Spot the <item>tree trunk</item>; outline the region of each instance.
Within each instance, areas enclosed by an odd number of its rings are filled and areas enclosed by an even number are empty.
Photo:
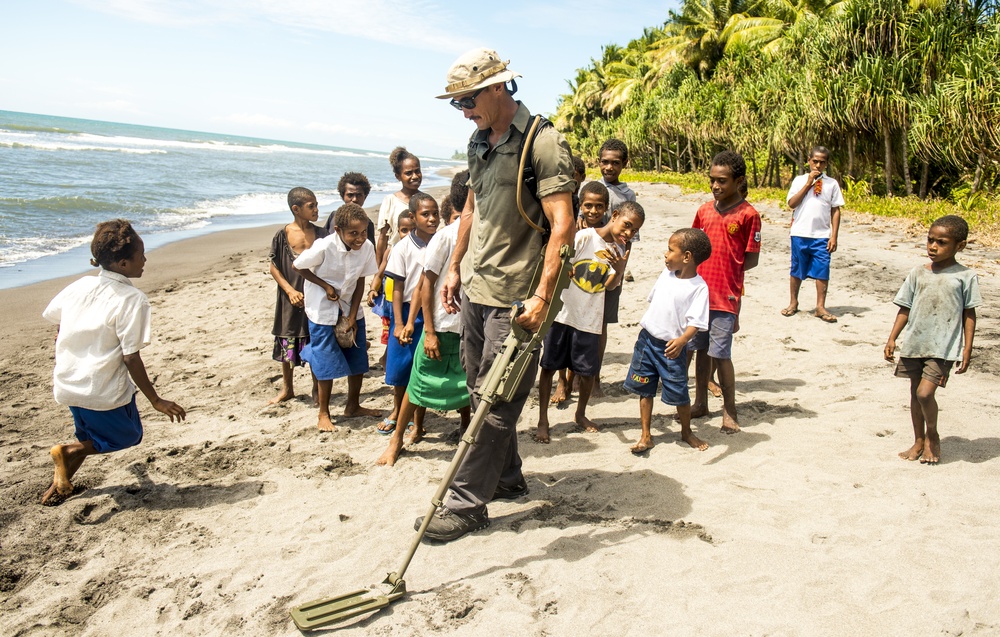
[[[929,161],[922,161],[919,191],[919,199],[923,200],[927,198],[928,193]]]
[[[681,173],[681,139],[679,133],[676,137],[675,158],[675,168],[676,172]]]
[[[661,165],[661,146],[658,140],[655,144],[655,150],[656,154],[655,161],[655,168],[657,173],[662,172]]]
[[[854,176],[855,144],[856,146],[856,134],[853,130],[848,137],[848,164],[847,173],[853,180]]]
[[[981,152],[977,160],[976,169],[974,175],[974,179],[971,188],[970,194],[976,194],[980,188],[983,168],[984,156]]]
[[[696,170],[692,146],[690,138],[688,138],[687,143],[687,150],[689,162],[690,170],[692,171]]]
[[[754,187],[758,187],[759,185],[757,166],[755,158],[755,152],[751,152],[750,155],[753,174],[754,182]]]
[[[902,142],[902,164],[906,195],[912,197],[913,191],[909,168],[908,135],[909,128],[907,119],[904,115],[903,121]]]
[[[892,184],[892,154],[891,131],[888,124],[883,124],[883,133],[885,153],[885,159],[884,174],[886,189],[886,197],[893,197]]]

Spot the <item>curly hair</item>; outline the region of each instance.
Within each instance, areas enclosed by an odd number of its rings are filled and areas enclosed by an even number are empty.
[[[712,157],[711,166],[720,166],[729,167],[732,173],[733,180],[746,176],[746,164],[744,158],[738,153],[732,150],[725,150]]]
[[[108,269],[111,265],[134,256],[137,250],[139,236],[128,220],[118,219],[97,223],[91,246],[92,258],[89,263],[95,267],[99,266]]]
[[[441,203],[440,212],[441,219],[445,222],[446,225],[451,223],[452,218],[455,214],[455,210],[452,204],[450,197],[445,197]]]
[[[598,153],[598,157],[606,151],[616,151],[620,153],[623,167],[628,164],[628,149],[626,144],[620,140],[615,138],[610,138],[602,144]]]
[[[394,174],[397,178],[401,178],[403,164],[406,160],[411,159],[415,160],[419,166],[420,159],[408,151],[402,146],[398,146],[389,154],[389,162]]]
[[[672,236],[678,237],[680,242],[680,249],[684,252],[690,252],[692,255],[696,264],[700,264],[707,260],[711,255],[712,251],[712,246],[708,236],[703,230],[692,228],[683,228],[676,231]]]
[[[958,215],[947,215],[933,221],[930,227],[939,227],[945,229],[950,237],[957,243],[967,241],[969,232],[969,227],[966,221]]]
[[[348,184],[353,185],[360,189],[366,198],[370,194],[371,188],[370,182],[364,174],[357,172],[347,172],[339,180],[337,188],[342,199]]]
[[[315,194],[310,189],[303,187],[294,187],[288,193],[287,198],[287,202],[290,210],[296,206],[301,206],[307,203],[311,200],[316,200]]]
[[[417,192],[412,195],[409,202],[408,211],[415,215],[419,209],[422,201],[432,201],[437,209],[437,201],[430,195],[423,192]]]
[[[627,213],[631,213],[643,222],[645,221],[645,215],[644,208],[639,203],[632,201],[624,201],[612,212],[622,215]]]
[[[578,173],[585,176],[586,174],[586,166],[584,161],[580,156],[572,155],[571,159],[574,171],[574,173]]]
[[[460,213],[464,209],[468,197],[469,187],[468,183],[469,179],[469,170],[467,169],[456,174],[453,178],[448,198],[450,200],[454,210]]]
[[[356,204],[350,203],[345,203],[336,210],[334,214],[334,227],[340,229],[346,229],[353,221],[361,221],[367,226],[369,218],[363,207]]]
[[[591,181],[584,184],[580,191],[580,199],[582,200],[586,194],[595,194],[602,198],[606,209],[609,205],[610,195],[606,186],[602,183],[598,181]]]

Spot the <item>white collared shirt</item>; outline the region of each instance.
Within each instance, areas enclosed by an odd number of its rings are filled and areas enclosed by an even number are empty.
[[[415,231],[411,231],[394,246],[390,252],[385,272],[386,276],[393,278],[394,282],[394,289],[398,285],[400,280],[404,281],[402,302],[407,303],[413,302],[413,295],[419,282],[423,269],[424,251],[427,245],[417,237]]]
[[[436,232],[429,242],[425,251],[423,269],[425,273],[429,271],[438,276],[432,296],[433,312],[433,325],[436,332],[459,333],[460,319],[459,314],[448,314],[445,310],[440,298],[440,294],[456,243],[459,225],[457,220]]]
[[[317,276],[333,286],[338,294],[339,300],[335,302],[328,299],[323,288],[309,281],[304,281],[304,309],[309,320],[318,325],[335,325],[342,311],[346,313],[350,310],[351,302],[359,278],[375,275],[378,271],[374,249],[367,239],[359,250],[351,250],[336,232],[328,236],[315,240],[312,246],[301,253],[293,262],[294,266],[301,270],[309,269]],[[364,318],[363,304],[359,309],[356,319]]]
[[[107,411],[129,404],[136,390],[124,362],[124,355],[135,353],[150,343],[150,307],[147,297],[123,275],[101,269],[97,276],[87,276],[67,286],[49,304],[42,314],[45,319],[60,326],[56,346],[53,388],[55,400],[60,404],[101,411]]]

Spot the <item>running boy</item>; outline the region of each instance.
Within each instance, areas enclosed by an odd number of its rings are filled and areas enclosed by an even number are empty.
[[[422,275],[424,250],[437,229],[440,221],[438,205],[432,196],[422,192],[413,194],[410,200],[410,211],[415,224],[414,230],[391,248],[385,273],[387,279],[392,279],[393,287],[391,298],[393,308],[386,359],[386,384],[394,387],[394,402],[392,414],[378,428],[379,433],[390,434],[394,431],[406,389],[409,383],[416,346],[414,334],[419,341],[423,327],[423,317],[419,299],[414,303],[414,296]],[[415,422],[421,427],[425,409],[417,409]]]
[[[661,400],[666,404],[676,406],[678,419],[681,424],[681,439],[694,449],[705,450],[709,445],[695,436],[690,428],[691,409],[687,383],[686,346],[698,333],[707,329],[709,322],[709,288],[697,271],[698,265],[706,261],[713,252],[708,236],[700,229],[686,228],[674,233],[668,241],[668,251],[664,255],[665,267],[648,296],[649,307],[640,322],[641,328],[624,385],[625,389],[640,396],[641,437],[637,444],[630,449],[633,454],[640,454],[654,447],[650,430],[653,405],[658,380],[662,385]]]
[[[825,305],[830,275],[830,262],[832,254],[837,248],[840,220],[840,209],[845,203],[838,182],[824,173],[828,165],[829,152],[825,147],[815,146],[810,151],[809,162],[810,172],[796,177],[792,183],[787,196],[787,203],[793,210],[793,219],[790,232],[791,247],[790,304],[780,313],[788,318],[798,312],[798,295],[803,279],[814,278],[816,285],[816,306],[814,315],[825,322],[836,323],[838,319],[828,311]]]
[[[459,207],[454,206],[455,184],[446,200],[452,215],[445,219],[446,227],[434,234],[424,252],[423,271],[417,289],[423,322],[423,330],[416,347],[409,383],[403,397],[398,418],[402,422],[414,421],[414,428],[407,443],[413,445],[424,437],[423,414],[417,415],[428,408],[444,411],[458,410],[461,418],[460,430],[464,431],[470,421],[471,413],[465,373],[460,360],[459,315],[447,313],[440,299],[440,293],[444,280],[440,275],[447,270],[457,239],[459,224],[455,223],[464,207],[465,195],[461,197]],[[392,466],[402,450],[404,429],[397,426],[387,447],[376,463]],[[410,311],[408,327],[411,332],[415,329],[416,312]]]
[[[282,390],[267,403],[273,404],[289,400],[294,397],[293,380],[293,368],[305,365],[300,353],[309,341],[308,325],[304,309],[303,279],[293,265],[294,259],[311,246],[315,240],[329,235],[326,229],[312,225],[318,219],[318,204],[314,193],[307,188],[297,187],[290,190],[287,197],[288,204],[293,216],[293,221],[277,232],[273,238],[270,253],[270,272],[277,284],[277,295],[272,333],[274,337],[272,358],[282,364]],[[313,399],[318,401],[318,389],[315,377],[313,377]]]
[[[96,277],[87,276],[71,284],[56,295],[43,312],[45,319],[60,326],[55,345],[55,365],[53,377],[54,398],[59,404],[68,405],[74,420],[77,443],[55,445],[49,450],[55,466],[52,484],[42,496],[41,503],[48,506],[58,505],[74,493],[72,479],[88,455],[108,453],[135,446],[142,440],[143,430],[135,398],[137,386],[156,410],[179,422],[185,419],[187,413],[181,406],[160,397],[155,390],[139,353],[150,341],[150,305],[145,294],[133,286],[129,278],[141,278],[146,260],[143,241],[127,221],[119,219],[98,224],[91,245],[91,265],[101,267]]]
[[[377,272],[373,246],[367,239],[367,214],[359,205],[347,203],[336,211],[334,220],[335,234],[319,239],[294,261],[294,266],[305,279],[304,294],[310,341],[302,353],[318,382],[319,415],[317,424],[320,431],[334,431],[329,405],[333,379],[348,376],[348,393],[344,417],[377,416],[377,411],[360,406],[359,396],[364,373],[368,371],[364,316],[361,302],[365,288],[364,278]],[[344,348],[338,342],[334,331],[340,320],[347,330],[354,329],[354,344]]]
[[[616,288],[620,284],[628,255],[627,246],[645,220],[644,209],[636,202],[625,202],[613,214],[610,222],[600,228],[588,228],[577,232],[575,238],[575,252],[571,266],[571,284],[562,294],[563,306],[545,337],[540,365],[539,394],[540,411],[535,440],[542,443],[549,443],[549,424],[547,414],[552,380],[556,370],[566,367],[580,378],[580,389],[574,421],[588,433],[598,433],[597,425],[586,416],[586,408],[594,385],[599,363],[599,339],[604,322],[602,311],[604,290]],[[588,197],[587,184],[583,196]]]
[[[713,157],[710,169],[710,184],[715,201],[704,204],[697,211],[692,227],[703,229],[711,241],[711,256],[698,267],[698,273],[707,283],[709,290],[709,327],[707,332],[700,332],[688,345],[689,350],[698,352],[696,367],[696,393],[690,416],[695,418],[707,415],[707,391],[712,361],[717,368],[724,401],[722,431],[728,434],[739,432],[735,400],[735,372],[731,357],[733,336],[743,290],[745,271],[755,267],[759,262],[761,221],[759,214],[744,198],[740,190],[746,178],[746,165],[742,155],[727,149]]]
[[[900,458],[927,464],[938,464],[941,455],[940,440],[937,425],[938,407],[935,396],[936,388],[945,386],[954,361],[959,363],[956,373],[961,374],[967,371],[970,363],[976,324],[976,307],[982,303],[976,272],[957,263],[956,256],[966,245],[969,225],[957,215],[947,215],[934,221],[928,232],[927,251],[931,263],[912,268],[894,300],[899,310],[884,350],[885,359],[891,362],[897,352],[896,341],[905,328],[902,345],[897,349],[900,356],[894,375],[910,379],[910,411],[915,440],[913,446],[899,454]]]

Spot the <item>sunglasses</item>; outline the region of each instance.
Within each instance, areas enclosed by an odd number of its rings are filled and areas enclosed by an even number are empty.
[[[451,99],[450,103],[455,109],[460,110],[465,109],[470,110],[476,108],[476,98],[488,87],[482,87],[471,95],[460,99]]]

